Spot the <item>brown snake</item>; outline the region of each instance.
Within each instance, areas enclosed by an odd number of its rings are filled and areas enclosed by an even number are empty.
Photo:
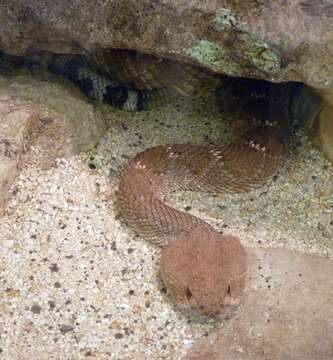
[[[126,165],[121,177],[118,195],[121,214],[138,234],[163,248],[160,267],[161,276],[179,307],[199,313],[217,315],[235,307],[239,303],[246,279],[246,253],[237,237],[223,235],[201,219],[171,207],[163,200],[167,194],[176,190],[206,191],[219,193],[248,191],[262,185],[268,181],[284,161],[288,149],[278,131],[269,126],[255,127],[233,143],[221,146],[178,144],[159,146],[140,153]],[[291,100],[297,86],[285,87],[247,79],[226,78],[198,67],[129,50],[108,50],[90,54],[87,59],[81,56],[50,54],[36,54],[32,59],[46,64],[50,71],[67,78],[79,86],[82,91],[92,98],[109,103],[113,106],[129,110],[144,109],[146,99],[144,91],[170,91],[184,95],[213,90],[223,81],[221,101],[228,107],[239,109],[263,123],[268,119],[275,120],[281,125],[283,119],[288,122],[288,111],[292,109]],[[0,53],[3,65],[10,64],[14,68],[26,63],[20,58]],[[271,92],[273,103],[269,96]]]
[[[246,280],[246,253],[237,237],[222,234],[204,221],[190,214],[177,210],[166,203],[164,199],[167,194],[176,190],[186,190],[222,193],[231,192],[244,192],[261,186],[269,180],[283,163],[288,150],[286,144],[282,142],[277,132],[271,128],[259,127],[249,131],[241,138],[230,144],[220,146],[177,144],[154,147],[140,153],[126,164],[121,176],[118,195],[120,212],[130,226],[142,237],[149,240],[163,248],[160,265],[160,274],[177,305],[184,310],[197,314],[212,315],[224,314],[239,304]]]

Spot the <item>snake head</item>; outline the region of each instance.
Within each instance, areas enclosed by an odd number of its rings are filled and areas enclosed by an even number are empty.
[[[239,305],[245,284],[247,264],[245,252],[238,239],[231,236],[225,236],[208,227],[194,230],[183,238],[171,241],[167,244],[162,253],[160,271],[162,278],[179,308],[192,315],[217,316],[222,318],[229,317]]]

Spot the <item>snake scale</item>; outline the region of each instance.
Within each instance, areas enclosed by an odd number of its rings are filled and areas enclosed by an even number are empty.
[[[196,314],[218,315],[227,313],[239,304],[246,281],[247,266],[246,253],[237,237],[220,233],[204,221],[190,214],[171,207],[164,199],[169,193],[178,190],[200,191],[221,193],[232,192],[242,192],[257,188],[268,182],[285,161],[288,151],[287,145],[280,133],[270,126],[260,126],[250,130],[230,144],[217,146],[209,145],[169,144],[148,149],[140,153],[126,164],[121,175],[118,193],[119,211],[128,224],[141,236],[163,248],[160,263],[160,274],[178,306],[185,311]],[[49,54],[31,58],[29,64],[42,63],[52,72],[69,79],[91,98],[109,103],[113,106],[128,110],[141,110],[145,108],[150,98],[167,90],[189,96],[198,89],[202,90],[215,88],[221,79],[205,70],[196,67],[125,50],[121,51],[109,50],[101,54],[94,54],[87,58],[79,55],[65,55]],[[13,62],[20,68],[21,62],[14,58]]]

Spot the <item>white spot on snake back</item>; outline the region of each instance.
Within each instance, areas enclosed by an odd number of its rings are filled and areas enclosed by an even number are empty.
[[[168,156],[170,157],[168,158],[177,158],[178,156],[178,154],[173,152],[170,152]]]
[[[135,168],[140,169],[146,169],[147,165],[146,167],[146,164],[142,164],[141,161],[137,161],[135,165]]]

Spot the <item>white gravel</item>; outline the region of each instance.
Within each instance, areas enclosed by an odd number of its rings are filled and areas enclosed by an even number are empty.
[[[167,106],[163,102],[148,112],[130,114],[103,106],[102,111],[110,113],[111,129],[101,140],[97,149],[88,154],[59,160],[55,168],[43,172],[34,165],[23,170],[15,186],[15,194],[10,202],[7,213],[0,221],[0,285],[1,289],[0,312],[0,358],[11,359],[181,359],[195,340],[219,324],[201,324],[185,317],[175,309],[157,275],[158,271],[159,250],[133,234],[117,217],[115,207],[115,192],[120,170],[124,163],[136,153],[147,147],[168,142],[192,141],[197,142],[216,140],[222,134],[228,134],[228,121],[223,121],[211,98],[181,100]],[[333,166],[306,141],[299,146],[285,169],[272,184],[249,194],[220,196],[178,193],[173,199],[180,208],[191,207],[190,211],[229,233],[238,234],[245,245],[284,247],[308,253],[315,253],[325,256],[333,256]]]

